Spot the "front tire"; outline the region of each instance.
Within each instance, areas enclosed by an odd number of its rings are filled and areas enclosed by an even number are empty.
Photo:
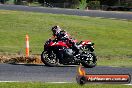
[[[43,51],[41,55],[41,61],[47,66],[53,67],[58,66],[59,61],[58,60],[55,53],[52,51],[50,53],[46,51]]]
[[[92,52],[88,53],[86,54],[88,55],[81,57],[83,58],[82,61],[82,65],[87,68],[92,68],[96,66],[96,62],[97,60],[96,55]]]

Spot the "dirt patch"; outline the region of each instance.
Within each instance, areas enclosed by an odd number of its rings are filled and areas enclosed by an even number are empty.
[[[43,63],[41,61],[41,57],[38,55],[34,55],[27,57],[23,55],[0,55],[0,63],[9,63],[13,64],[18,63],[28,63],[39,64]]]
[[[41,56],[39,55],[32,55],[28,57],[27,57],[23,55],[19,55],[15,54],[14,55],[8,54],[4,54],[6,55],[0,55],[0,63],[8,63],[12,64],[23,63],[27,63],[31,64],[29,63],[34,64],[43,64],[43,62],[41,60]],[[115,59],[120,59],[118,60],[124,59],[128,59],[132,58],[132,56],[97,56],[98,61],[100,59],[112,60]]]

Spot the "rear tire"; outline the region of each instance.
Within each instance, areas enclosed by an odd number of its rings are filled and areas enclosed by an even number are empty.
[[[59,61],[58,60],[56,57],[56,55],[52,50],[50,54],[46,51],[43,51],[41,55],[41,61],[47,66],[53,67],[58,66]]]
[[[95,67],[97,63],[96,64],[97,59],[95,54],[92,52],[90,52],[89,55],[90,56],[92,57],[84,57],[84,59],[82,61],[82,65],[87,68],[91,68]],[[87,58],[92,59],[90,60],[86,60]],[[90,63],[91,62],[93,63]]]

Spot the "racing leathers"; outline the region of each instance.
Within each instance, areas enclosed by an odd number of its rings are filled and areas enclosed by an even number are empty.
[[[75,43],[71,37],[70,39],[70,35],[65,31],[63,30],[59,32],[58,32],[52,35],[55,37],[56,37],[58,41],[62,41],[66,43],[68,46],[69,43],[73,45],[72,46],[71,48],[75,51],[75,55],[77,55],[79,53],[79,49],[76,43],[76,41]]]

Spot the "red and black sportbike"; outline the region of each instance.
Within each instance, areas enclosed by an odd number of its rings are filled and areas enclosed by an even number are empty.
[[[62,41],[58,41],[57,39],[52,40],[50,39],[47,41],[46,42],[44,46],[44,50],[41,55],[41,59],[43,63],[47,66],[52,66],[50,67],[57,66],[58,66],[62,64],[63,65],[79,65],[81,63],[84,67],[91,68],[96,66],[96,60],[97,62],[96,56],[93,51],[94,51],[94,42],[93,44],[90,40],[82,41],[81,42],[77,44],[80,50],[79,49],[79,54],[75,55],[75,51],[72,49],[72,45],[70,44],[66,44],[66,43]]]

